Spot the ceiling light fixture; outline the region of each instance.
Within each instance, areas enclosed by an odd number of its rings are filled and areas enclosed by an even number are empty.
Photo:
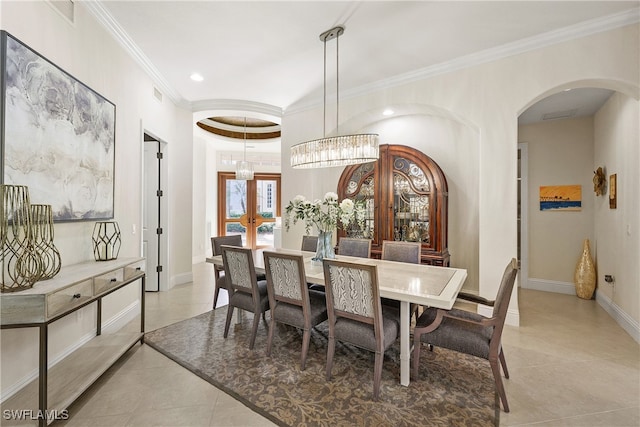
[[[379,143],[377,134],[365,134],[339,135],[338,130],[339,115],[338,66],[338,39],[344,32],[344,27],[338,26],[321,34],[320,39],[324,44],[324,95],[323,138],[297,144],[291,147],[291,167],[296,168],[313,168],[341,166],[364,163],[375,161],[379,158]],[[327,66],[326,55],[326,42],[336,38],[336,132],[337,136],[326,137],[326,70]]]
[[[246,161],[246,134],[247,120],[245,116],[244,121],[244,151],[243,160],[236,163],[236,171],[235,176],[236,180],[252,180],[254,177],[253,165]]]

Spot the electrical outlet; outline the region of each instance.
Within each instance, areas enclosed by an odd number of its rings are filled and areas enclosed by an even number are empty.
[[[606,274],[604,277],[605,282],[610,283],[608,284],[614,285],[615,281],[615,280],[614,276]]]

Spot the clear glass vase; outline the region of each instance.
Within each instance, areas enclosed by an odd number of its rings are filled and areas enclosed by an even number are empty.
[[[335,251],[332,242],[332,231],[320,231],[318,237],[316,254],[313,260],[317,261],[321,261],[326,258],[327,259],[335,259]]]

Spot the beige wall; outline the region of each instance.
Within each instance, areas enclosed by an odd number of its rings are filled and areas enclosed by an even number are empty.
[[[602,166],[608,178],[612,174],[617,174],[617,209],[609,209],[609,187],[605,196],[596,198],[594,208],[596,249],[594,255],[597,261],[598,275],[597,298],[603,305],[611,305],[609,312],[633,335],[637,338],[640,299],[639,295],[640,285],[640,174],[640,107],[638,101],[616,92],[594,118],[594,138],[595,142],[594,167]],[[615,277],[614,285],[604,282],[604,274],[609,274]]]
[[[593,117],[559,120],[523,126],[519,128],[519,142],[528,144],[528,194],[529,278],[520,278],[523,282],[527,279],[535,281],[540,279],[558,284],[566,284],[569,288],[573,288],[573,275],[576,263],[582,252],[583,239],[589,239],[594,247],[594,202],[595,198],[592,188],[594,142],[593,141]],[[551,185],[580,185],[582,190],[582,208],[579,212],[553,211],[541,211],[539,207],[539,187]]]
[[[76,2],[75,24],[71,24],[46,2],[1,1],[0,6],[0,28],[7,31],[52,62],[108,99],[116,105],[115,220],[119,223],[122,233],[120,257],[141,256],[142,201],[142,134],[144,129],[168,142],[169,181],[168,192],[170,211],[168,221],[168,238],[171,249],[168,268],[172,282],[190,281],[191,277],[191,192],[192,174],[179,171],[191,170],[192,157],[191,138],[191,112],[179,109],[165,98],[159,103],[153,96],[153,82],[120,45],[101,27],[80,2]],[[37,373],[37,329],[15,329],[1,331],[1,345],[2,399]],[[91,305],[51,325],[49,335],[51,361],[70,351],[80,342],[90,337],[95,329],[95,307]],[[61,254],[63,266],[93,259],[91,238],[94,222],[55,223],[55,243]],[[105,323],[109,323],[138,299],[138,293],[124,290],[111,297],[103,313]]]

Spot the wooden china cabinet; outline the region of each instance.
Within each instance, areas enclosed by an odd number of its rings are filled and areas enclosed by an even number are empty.
[[[444,173],[435,161],[423,153],[411,147],[400,145],[380,145],[380,159],[370,163],[348,166],[344,170],[339,181],[337,191],[340,199],[364,200],[366,204],[366,218],[364,230],[353,229],[339,232],[339,237],[347,235],[372,239],[372,257],[381,257],[382,240],[411,241],[422,241],[422,263],[448,267],[450,258],[447,246],[448,189]]]

